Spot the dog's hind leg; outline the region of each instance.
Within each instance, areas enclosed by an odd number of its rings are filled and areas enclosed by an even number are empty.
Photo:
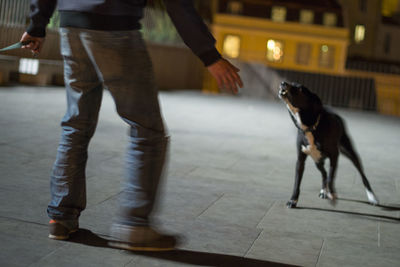
[[[334,187],[334,179],[336,174],[338,158],[339,152],[337,151],[338,152],[329,156],[330,164],[329,174],[327,180],[327,187],[328,191],[327,195],[328,199],[330,199],[332,204],[335,204],[337,197],[336,191]]]
[[[327,193],[328,195],[327,186],[327,173],[324,167],[325,160],[320,160],[317,164],[316,162],[316,166],[321,173],[322,175],[322,188],[319,194],[319,197],[323,199],[327,199],[328,198]]]
[[[287,207],[290,208],[295,208],[297,205],[298,200],[300,192],[300,186],[302,179],[304,171],[305,161],[307,157],[307,155],[300,151],[298,153],[298,157],[296,165],[296,167],[295,182],[293,192],[291,198],[287,203]]]
[[[368,200],[370,204],[374,205],[378,205],[378,201],[375,195],[365,174],[364,173],[363,167],[360,159],[358,155],[355,151],[353,147],[352,143],[350,139],[346,133],[344,133],[340,141],[340,151],[347,157],[351,160],[360,174],[362,179],[362,181],[365,187]]]

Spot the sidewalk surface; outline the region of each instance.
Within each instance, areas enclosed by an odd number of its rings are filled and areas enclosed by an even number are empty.
[[[320,175],[311,160],[307,160],[298,209],[287,209],[285,203],[290,197],[294,180],[296,131],[283,104],[278,102],[237,97],[204,95],[194,92],[164,92],[159,96],[171,137],[170,157],[156,215],[160,227],[169,232],[182,234],[186,240],[178,250],[166,253],[135,253],[106,247],[108,232],[117,203],[123,171],[123,160],[126,142],[127,127],[117,115],[110,95],[105,92],[97,131],[90,145],[87,172],[87,207],[80,219],[80,230],[67,241],[56,241],[48,239],[46,207],[49,200],[49,174],[54,160],[60,133],[59,122],[65,110],[65,97],[63,88],[0,87],[0,266],[228,266],[400,266],[400,118],[388,117],[369,112],[337,110],[346,120],[350,133],[363,162],[368,178],[382,205],[372,206],[366,203],[367,198],[359,175],[347,159],[340,157],[336,183],[339,199],[334,207],[326,200],[318,199],[321,182]]]

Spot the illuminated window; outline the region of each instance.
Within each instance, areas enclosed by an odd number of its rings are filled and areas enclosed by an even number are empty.
[[[21,58],[19,64],[19,71],[20,73],[29,74],[35,75],[38,74],[39,68],[39,60],[35,59]]]
[[[321,67],[332,68],[333,68],[334,64],[334,56],[335,50],[333,46],[327,45],[325,44],[320,46],[320,53],[319,64]]]
[[[231,58],[238,58],[239,56],[240,50],[240,46],[241,40],[239,36],[235,35],[226,35],[223,44],[223,54]]]
[[[283,42],[275,40],[270,39],[267,43],[267,52],[266,56],[268,61],[275,62],[282,62],[283,58]]]
[[[228,4],[227,9],[228,13],[235,14],[242,14],[243,8],[243,4],[239,1],[230,1]]]
[[[296,63],[302,65],[308,65],[311,55],[311,45],[307,43],[298,43],[297,46],[297,52],[296,59]]]
[[[365,26],[363,25],[356,25],[355,28],[354,37],[354,41],[357,43],[361,43],[365,38]]]
[[[337,22],[337,17],[335,13],[324,13],[323,18],[323,25],[328,26],[336,26]]]
[[[314,15],[313,11],[309,10],[301,10],[300,13],[300,22],[303,23],[308,24],[312,24],[314,21]]]
[[[286,19],[286,12],[287,12],[285,7],[275,6],[273,8],[272,6],[271,18],[273,21],[280,22],[284,22]]]

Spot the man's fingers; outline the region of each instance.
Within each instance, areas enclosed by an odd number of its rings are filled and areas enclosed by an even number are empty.
[[[239,92],[238,91],[236,80],[236,79],[233,75],[233,73],[229,73],[228,75],[228,79],[230,86],[231,91],[235,93]]]
[[[216,80],[219,88],[223,88],[224,84],[221,78],[219,77],[215,77]]]
[[[240,70],[240,69],[231,64],[231,65],[233,68],[235,72],[239,72]]]
[[[39,54],[41,50],[45,39],[41,37],[37,37],[31,36],[27,33],[25,32],[22,36],[20,41],[27,44],[21,47],[24,49],[28,49],[32,51],[35,55]]]
[[[33,41],[31,41],[27,44],[21,47],[24,49],[28,49],[32,51],[33,52],[38,52],[40,49],[40,42],[36,41],[31,40]]]
[[[232,73],[235,83],[237,83],[241,89],[243,87],[243,83],[240,77],[237,72],[233,72],[235,73]]]
[[[223,60],[227,63],[225,64],[228,64],[231,69],[233,69],[233,71],[238,72],[240,72],[240,69],[235,66],[228,61],[227,60]]]
[[[240,70],[240,69],[236,67],[227,61],[225,61],[229,64],[230,68],[231,72],[230,70],[230,75],[231,75],[233,80],[234,80],[235,85],[237,84],[240,86],[238,87],[243,87],[243,83],[238,73]]]
[[[222,88],[227,89],[229,89],[229,82],[226,76],[227,75],[222,75],[221,78],[223,86]]]
[[[23,49],[31,49],[32,45],[32,42],[31,42],[27,43],[27,44],[22,46]]]
[[[232,93],[238,93],[238,87],[243,87],[243,83],[238,73],[240,70],[234,66],[228,61],[223,58],[211,65],[207,68],[216,80],[219,88],[225,91],[228,91]]]
[[[227,74],[229,82],[230,80],[231,88],[236,92],[238,92],[238,85],[240,88],[243,87],[243,83],[241,79],[236,70],[238,69],[236,68],[231,68],[231,69]]]
[[[237,73],[232,69],[228,67],[227,69],[223,71],[218,75],[216,75],[216,79],[219,87],[224,90],[227,91],[234,92],[232,93],[236,93],[238,92],[237,83],[238,85]]]
[[[235,82],[230,74],[226,74],[228,75],[224,75],[224,84],[225,89],[231,91],[229,92],[237,93],[238,91],[237,86]]]

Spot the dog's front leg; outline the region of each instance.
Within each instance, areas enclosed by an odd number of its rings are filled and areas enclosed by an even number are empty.
[[[297,205],[298,199],[300,192],[300,186],[304,171],[305,161],[307,156],[305,153],[301,152],[301,148],[298,152],[298,156],[296,165],[295,182],[293,192],[291,198],[287,203],[287,207],[290,208],[295,208]]]
[[[318,169],[321,173],[322,177],[322,187],[320,191],[319,196],[320,198],[324,199],[328,198],[327,193],[328,193],[327,186],[327,173],[324,167],[324,164],[325,162],[322,158],[320,161],[316,163],[316,165]]]
[[[333,205],[334,204],[336,200],[337,196],[336,191],[334,187],[334,181],[337,167],[338,157],[338,153],[334,153],[336,154],[332,155],[329,157],[330,161],[330,168],[328,177],[327,182],[327,187],[328,191],[327,196],[331,201]]]

